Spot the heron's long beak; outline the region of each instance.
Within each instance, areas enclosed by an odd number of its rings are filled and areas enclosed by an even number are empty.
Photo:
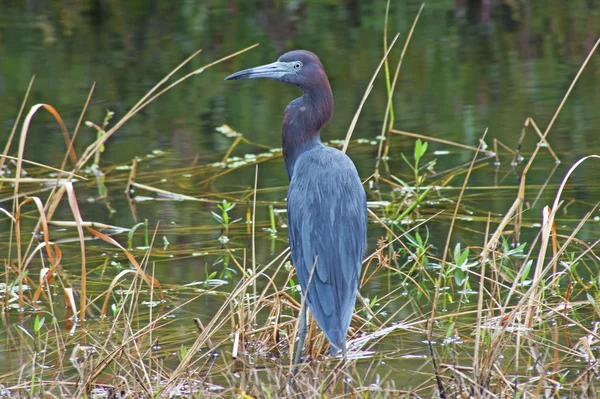
[[[280,62],[275,62],[273,63],[248,69],[241,71],[237,72],[224,79],[227,80],[246,79],[255,78],[269,78],[279,80],[281,77],[290,72],[290,68],[288,63]]]

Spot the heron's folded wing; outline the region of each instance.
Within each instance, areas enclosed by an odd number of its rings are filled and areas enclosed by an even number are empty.
[[[346,155],[334,149],[335,153],[313,154],[309,157],[304,156],[303,162],[297,162],[288,195],[288,218],[290,243],[293,259],[301,286],[305,291],[316,258],[316,268],[310,284],[308,299],[310,310],[331,341],[328,331],[343,329],[344,337],[353,312],[365,241],[367,217],[365,194],[354,165]]]

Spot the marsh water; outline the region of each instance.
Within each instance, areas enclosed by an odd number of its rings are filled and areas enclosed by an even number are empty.
[[[234,71],[274,61],[285,51],[302,47],[317,53],[325,66],[335,95],[335,115],[322,132],[323,140],[337,146],[343,140],[370,79],[383,55],[385,1],[344,1],[244,2],[240,1],[122,2],[0,2],[0,146],[7,141],[31,77],[36,75],[27,104],[48,103],[56,108],[72,133],[93,84],[95,88],[84,119],[101,125],[107,111],[115,112],[111,124],[118,120],[157,82],[197,49],[203,50],[185,69],[185,73],[255,43],[258,47],[198,74],[159,98],[123,126],[108,141],[99,161],[101,183],[91,176],[75,185],[83,219],[127,229],[147,219],[150,237],[156,233],[149,263],[154,275],[167,289],[166,308],[182,304],[196,293],[176,288],[211,278],[225,283],[219,290],[226,293],[241,276],[230,256],[241,262],[253,252],[247,214],[252,207],[256,177],[256,263],[266,265],[287,247],[285,200],[288,181],[279,150],[282,114],[287,103],[300,94],[296,88],[269,81],[224,82],[223,78]],[[543,2],[489,2],[436,0],[427,2],[407,49],[393,98],[394,128],[476,148],[484,135],[488,150],[494,150],[494,139],[515,151],[526,119],[530,117],[544,131],[600,32],[600,2],[551,0]],[[567,170],[583,156],[599,153],[600,62],[595,54],[567,100],[546,140],[561,161],[558,165],[544,146],[529,172],[526,201],[531,208],[523,217],[522,243],[530,243],[540,230],[542,207],[551,203]],[[460,208],[450,247],[483,246],[488,215],[494,228],[515,199],[522,165],[513,163],[513,154],[500,145],[498,157],[481,160],[472,174]],[[436,161],[425,182],[440,185],[419,208],[417,221],[443,212],[418,230],[433,246],[432,253],[441,258],[456,200],[465,175],[445,172],[468,165],[475,152],[432,140],[422,162]],[[360,116],[348,151],[364,181],[373,211],[384,217],[377,203],[395,202],[399,191],[393,185],[372,182],[388,97],[384,75],[381,71]],[[569,232],[600,198],[597,159],[574,173],[563,196],[569,206],[559,215],[558,230]],[[197,334],[190,318],[211,319],[224,297],[209,294],[180,308],[161,342],[166,358],[176,363],[181,345],[191,345]],[[396,334],[383,341],[380,348],[398,352],[380,372],[400,385],[426,362],[425,335],[413,332]],[[59,168],[66,151],[63,135],[50,114],[37,113],[27,136],[24,158]],[[128,262],[116,249],[97,240],[86,244],[89,292],[93,298],[101,294],[107,284]],[[381,165],[381,177],[391,182],[396,176],[414,186],[414,175],[400,154],[413,161],[414,138],[392,133],[388,157]],[[399,31],[400,37],[389,58],[392,76],[409,31],[421,4],[418,0],[391,3],[388,22],[388,42]],[[19,321],[15,310],[7,310],[0,342],[0,375],[15,379],[24,358],[11,326]],[[54,226],[52,240],[62,240],[64,272],[76,279],[81,269],[76,228]],[[363,287],[363,296],[373,299],[399,287],[405,279],[386,270]],[[137,160],[137,183],[204,201],[189,201],[136,187],[133,201],[124,193],[133,160]],[[78,155],[97,138],[97,131],[82,124],[74,147]],[[237,205],[228,212],[232,220],[241,219],[226,230],[212,212],[222,215],[217,206],[224,199]],[[7,261],[11,220],[0,216],[0,254]],[[397,313],[395,321],[427,317],[428,301]],[[376,221],[371,219],[367,254],[376,250],[378,239],[387,233]],[[600,238],[600,226],[592,219],[577,236],[585,243]],[[525,159],[534,150],[539,140],[531,126],[520,148]],[[9,183],[0,190],[0,207],[10,210],[13,193]],[[141,228],[135,231],[133,245],[143,257],[145,244]],[[228,153],[236,138],[222,133],[225,124],[245,138]],[[56,212],[55,220],[74,220],[67,204]],[[385,306],[388,315],[402,308],[401,298]],[[37,184],[26,187],[43,199],[47,192]],[[29,273],[37,280],[41,261],[33,262]],[[112,236],[126,247],[127,233]],[[271,230],[270,205],[274,208],[275,232]],[[14,170],[9,162],[2,174],[8,178]],[[99,311],[90,310],[92,324]],[[16,155],[16,140],[9,154]],[[31,173],[44,174],[32,166]]]

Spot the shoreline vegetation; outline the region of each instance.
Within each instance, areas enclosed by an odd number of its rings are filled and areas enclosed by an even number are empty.
[[[543,161],[556,166],[560,161],[552,148],[552,126],[600,42],[596,41],[545,129],[530,117],[525,120],[520,142],[514,149],[485,130],[476,144],[452,142],[403,131],[395,125],[393,98],[404,57],[422,10],[421,6],[401,51],[385,36],[381,62],[370,81],[344,141],[331,141],[328,145],[378,148],[371,175],[362,176],[369,203],[369,228],[379,233],[365,256],[358,298],[349,338],[350,354],[346,364],[328,356],[327,340],[311,320],[305,345],[310,359],[302,364],[294,385],[288,384],[297,335],[300,298],[285,238],[285,189],[258,186],[258,174],[269,173],[267,163],[282,155],[277,147],[241,154],[244,145],[260,147],[225,123],[216,130],[230,144],[218,162],[196,163],[188,168],[162,171],[163,177],[192,176],[197,185],[165,186],[142,166],[147,160],[169,155],[161,151],[137,157],[129,164],[103,167],[102,153],[116,131],[162,95],[195,75],[206,78],[207,70],[256,47],[251,46],[186,73],[187,64],[202,53],[197,51],[175,68],[121,117],[108,111],[103,121],[88,121],[85,116],[96,86],[92,86],[72,133],[58,111],[50,104],[27,104],[36,77],[32,78],[0,159],[0,217],[10,228],[0,234],[5,267],[0,277],[3,359],[21,366],[0,376],[0,396],[39,397],[63,396],[72,397],[347,397],[376,398],[431,397],[525,398],[544,397],[596,397],[599,384],[600,308],[598,241],[586,242],[577,235],[594,223],[599,203],[590,203],[589,212],[566,223],[564,192],[577,168],[597,168],[598,155],[583,156],[571,166],[558,185],[548,183],[555,169],[550,168],[545,184],[528,184],[527,173],[542,151],[549,157]],[[187,234],[192,227],[169,226],[166,221],[137,220],[137,207],[146,201],[203,204],[221,232],[219,238],[194,249],[169,242],[165,230]],[[25,157],[31,123],[41,110],[51,114],[64,137],[65,153],[60,165],[43,165]],[[85,218],[80,209],[84,192],[96,191],[95,200],[110,206],[108,185],[127,193],[134,226],[118,226]],[[363,106],[379,73],[384,75],[388,97],[380,136],[370,140],[351,138]],[[172,267],[176,259],[195,259],[201,264],[207,256],[218,257],[220,269],[187,284],[164,283],[157,275],[157,268]],[[486,166],[509,162],[518,186],[472,186],[470,177]],[[243,190],[211,193],[209,186],[225,175],[244,169],[254,178]],[[433,141],[449,152],[468,153],[471,160],[440,171],[429,145]],[[472,209],[472,198],[501,194],[514,200],[500,215],[489,209]],[[97,140],[78,155],[74,144],[82,128],[97,132]],[[439,222],[445,228],[445,246],[433,245],[427,224]],[[196,300],[208,304],[212,317],[190,314],[186,307]],[[400,139],[415,142],[412,154],[395,154],[392,143]],[[388,167],[389,158],[402,159],[410,173],[401,177]],[[461,241],[461,229],[476,229],[480,242]],[[271,258],[263,264],[256,258],[258,246],[270,247]],[[551,197],[541,216],[532,214],[532,207]],[[521,146],[526,135],[537,137],[533,150]],[[280,192],[280,201],[262,200],[264,192]],[[387,54],[401,52],[397,65],[389,65]],[[385,295],[372,295],[372,287],[387,287]],[[209,225],[193,227],[205,231],[216,230]],[[521,241],[524,229],[533,241]]]

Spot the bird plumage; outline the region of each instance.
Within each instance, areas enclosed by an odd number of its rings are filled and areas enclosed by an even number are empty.
[[[303,90],[303,95],[290,103],[285,109],[282,130],[282,145],[284,161],[290,182],[287,199],[288,231],[292,257],[303,293],[307,298],[308,307],[331,344],[331,354],[346,350],[346,338],[355,305],[363,253],[366,245],[367,215],[366,196],[355,166],[349,157],[341,151],[323,145],[320,138],[320,130],[331,118],[334,106],[331,88],[323,66],[318,57],[309,51],[297,50],[282,55],[277,62],[235,73],[226,79],[269,78],[297,86]],[[314,264],[316,269],[311,280],[310,277]],[[300,347],[303,339],[301,334]]]
[[[341,151],[321,145],[303,153],[296,162],[294,174],[290,183],[287,206],[289,237],[292,256],[300,284],[307,298],[309,309],[331,343],[331,352],[335,355],[340,350],[345,350],[346,337],[354,309],[365,243],[367,214],[366,209],[366,197],[356,169],[350,159]],[[315,259],[316,266],[308,291],[306,290]]]

